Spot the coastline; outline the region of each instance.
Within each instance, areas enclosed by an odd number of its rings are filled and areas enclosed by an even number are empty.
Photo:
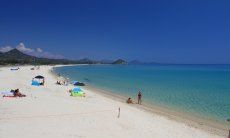
[[[229,127],[227,123],[225,124],[220,124],[222,123],[215,121],[217,120],[206,119],[186,113],[175,111],[168,109],[164,107],[156,106],[151,104],[145,103],[141,105],[141,106],[135,103],[136,104],[131,104],[129,105],[145,112],[148,112],[154,115],[155,114],[166,117],[166,118],[179,122],[184,123],[189,126],[203,130],[213,134],[217,134],[218,135],[223,136],[223,133],[227,132]],[[128,97],[123,96],[109,91],[110,90],[106,90],[99,88],[97,88],[93,86],[86,84],[87,85],[83,87],[84,90],[88,90],[101,95],[107,98],[126,104],[125,101],[126,101]],[[58,65],[60,66],[55,66],[55,68],[62,67],[66,66],[64,65]],[[56,77],[58,75],[53,72],[50,73]],[[75,65],[66,65],[69,66],[77,66]]]
[[[195,117],[191,115],[184,113],[176,111],[172,111],[172,110],[161,107],[148,104],[145,104],[139,105],[135,103],[133,104],[129,104],[129,105],[145,112],[148,112],[154,115],[156,114],[164,117],[168,119],[182,123],[184,123],[189,126],[203,130],[213,134],[222,135],[229,130],[227,125],[223,126],[223,124],[218,123],[217,125],[216,122],[212,120],[202,119],[198,117]],[[106,90],[102,90],[102,89],[89,86],[87,86],[83,89],[88,90],[94,92],[103,96],[119,102],[127,104],[125,102],[127,99],[128,98],[117,94],[115,94]]]
[[[228,132],[225,132],[219,135],[216,131],[211,132],[203,130],[198,127],[194,127],[185,123],[139,108],[134,105],[129,105],[123,102],[123,99],[121,102],[115,99],[104,96],[103,94],[97,93],[96,89],[91,90],[87,87],[83,88],[86,93],[86,98],[71,97],[67,91],[73,88],[73,86],[69,86],[55,85],[56,77],[51,71],[53,66],[40,66],[40,69],[32,71],[29,69],[33,66],[23,66],[17,71],[10,71],[10,67],[2,67],[0,74],[1,75],[0,82],[1,92],[12,89],[19,88],[22,93],[28,95],[23,98],[0,98],[1,103],[0,110],[0,135],[3,137],[17,137],[21,138],[30,137],[38,138],[43,137],[54,137],[58,138],[67,137],[100,137],[104,138],[111,137],[131,137],[135,138],[142,137],[150,138],[155,137],[182,137],[191,138],[195,137],[206,138],[212,137],[215,138],[226,137]],[[31,78],[36,75],[41,75],[45,76],[46,80],[45,86],[37,87],[31,86]],[[121,117],[117,117],[119,106],[121,109]],[[13,129],[15,133],[11,133]]]

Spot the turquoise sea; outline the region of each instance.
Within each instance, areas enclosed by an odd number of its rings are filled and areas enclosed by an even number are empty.
[[[214,120],[226,124],[226,120],[230,117],[230,65],[84,65],[80,66],[70,66],[55,68],[54,71],[73,80],[77,80],[85,83],[88,85],[102,89],[127,97],[135,98],[138,91],[143,92],[143,102],[146,103],[168,108],[172,110],[188,113],[192,115]]]

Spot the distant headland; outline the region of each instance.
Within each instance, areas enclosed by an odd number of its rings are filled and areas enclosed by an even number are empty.
[[[126,60],[120,59],[114,61],[106,60],[93,60],[85,58],[83,59],[76,60],[62,59],[58,59],[42,58],[34,56],[28,55],[22,52],[15,48],[7,52],[3,52],[5,53],[0,52],[0,65],[4,65],[23,64],[43,65],[61,64],[127,64]]]

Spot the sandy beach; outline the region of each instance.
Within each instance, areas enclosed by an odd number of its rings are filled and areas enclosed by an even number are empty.
[[[50,138],[54,137],[58,138],[79,137],[93,137],[106,138],[110,137],[129,138],[153,138],[157,137],[162,138],[166,138],[170,137],[175,138],[212,138],[227,137],[228,132],[220,134],[215,131],[208,131],[189,125],[189,124],[174,120],[161,115],[146,111],[136,107],[139,105],[129,105],[124,102],[118,101],[93,91],[92,89],[83,89],[87,96],[83,98],[77,97],[71,97],[67,90],[74,88],[74,87],[70,85],[68,86],[56,85],[57,78],[53,75],[51,73],[52,66],[41,66],[39,70],[30,70],[31,66],[21,66],[20,70],[12,71],[11,72],[10,67],[0,67],[0,92],[8,91],[12,89],[19,89],[21,93],[26,94],[26,97],[20,98],[3,98],[1,94],[0,103],[0,137],[5,138],[32,138]],[[32,78],[38,75],[41,75],[45,77],[45,86],[36,87],[31,85]],[[118,108],[120,108],[120,117],[118,117]]]

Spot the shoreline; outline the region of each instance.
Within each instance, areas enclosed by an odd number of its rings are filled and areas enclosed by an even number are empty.
[[[150,104],[145,103],[141,105],[136,104],[136,102],[133,104],[128,104],[131,106],[138,109],[143,111],[148,112],[154,115],[155,114],[165,117],[174,121],[180,122],[192,127],[200,129],[206,131],[210,133],[215,134],[222,136],[224,136],[223,133],[226,133],[224,132],[228,131],[228,125],[226,124],[221,124],[221,123],[216,121],[216,120],[207,119],[192,115],[187,113],[175,111],[172,111],[174,110],[163,107],[157,106]],[[101,95],[112,100],[127,104],[124,102],[129,98],[118,94],[116,94],[108,90],[106,90],[92,86],[86,84],[86,86],[80,87],[84,90],[88,90]],[[58,67],[56,68],[67,66],[65,65],[57,65],[59,66],[55,66],[51,69]],[[57,74],[54,72],[49,72],[56,77],[57,77]],[[69,66],[77,66],[75,65],[66,65]],[[132,99],[135,100],[136,98]]]
[[[11,71],[9,67],[0,68],[0,88],[1,88],[0,92],[4,92],[9,90],[18,88],[22,94],[26,94],[26,97],[20,98],[7,98],[1,97],[0,100],[1,105],[0,108],[0,135],[3,137],[15,137],[22,138],[29,137],[38,138],[42,137],[45,138],[54,137],[58,138],[87,137],[98,137],[102,138],[115,137],[128,137],[137,138],[141,137],[150,138],[155,137],[166,138],[170,137],[177,138],[195,138],[193,137],[200,138],[220,138],[228,136],[228,132],[224,132],[220,135],[215,131],[207,131],[170,118],[138,107],[142,107],[143,106],[129,105],[122,100],[118,101],[114,96],[108,97],[100,93],[96,89],[90,90],[89,86],[82,89],[86,92],[86,97],[71,97],[68,91],[69,89],[73,89],[73,85],[65,86],[55,84],[57,77],[51,72],[52,68],[58,66],[40,66],[40,70],[30,70],[31,66],[21,66],[19,71]],[[45,85],[39,87],[31,86],[31,77],[41,75],[45,77]],[[118,118],[119,106],[121,110],[120,116]],[[13,129],[15,133],[11,133]]]
[[[186,125],[203,130],[213,134],[216,134],[222,136],[224,132],[228,131],[228,130],[227,126],[223,127],[224,126],[219,123],[220,124],[214,124],[216,123],[212,120],[203,119],[184,113],[176,111],[173,111],[169,109],[167,109],[163,107],[146,104],[139,105],[135,103],[133,104],[127,104],[133,107],[141,110],[147,112],[151,113],[153,115],[157,114],[171,120],[186,124]],[[87,86],[83,88],[83,89],[92,91],[103,96],[122,103],[126,104],[125,102],[127,99],[128,98],[117,94],[113,94],[113,93],[106,90],[104,90],[90,86]]]

